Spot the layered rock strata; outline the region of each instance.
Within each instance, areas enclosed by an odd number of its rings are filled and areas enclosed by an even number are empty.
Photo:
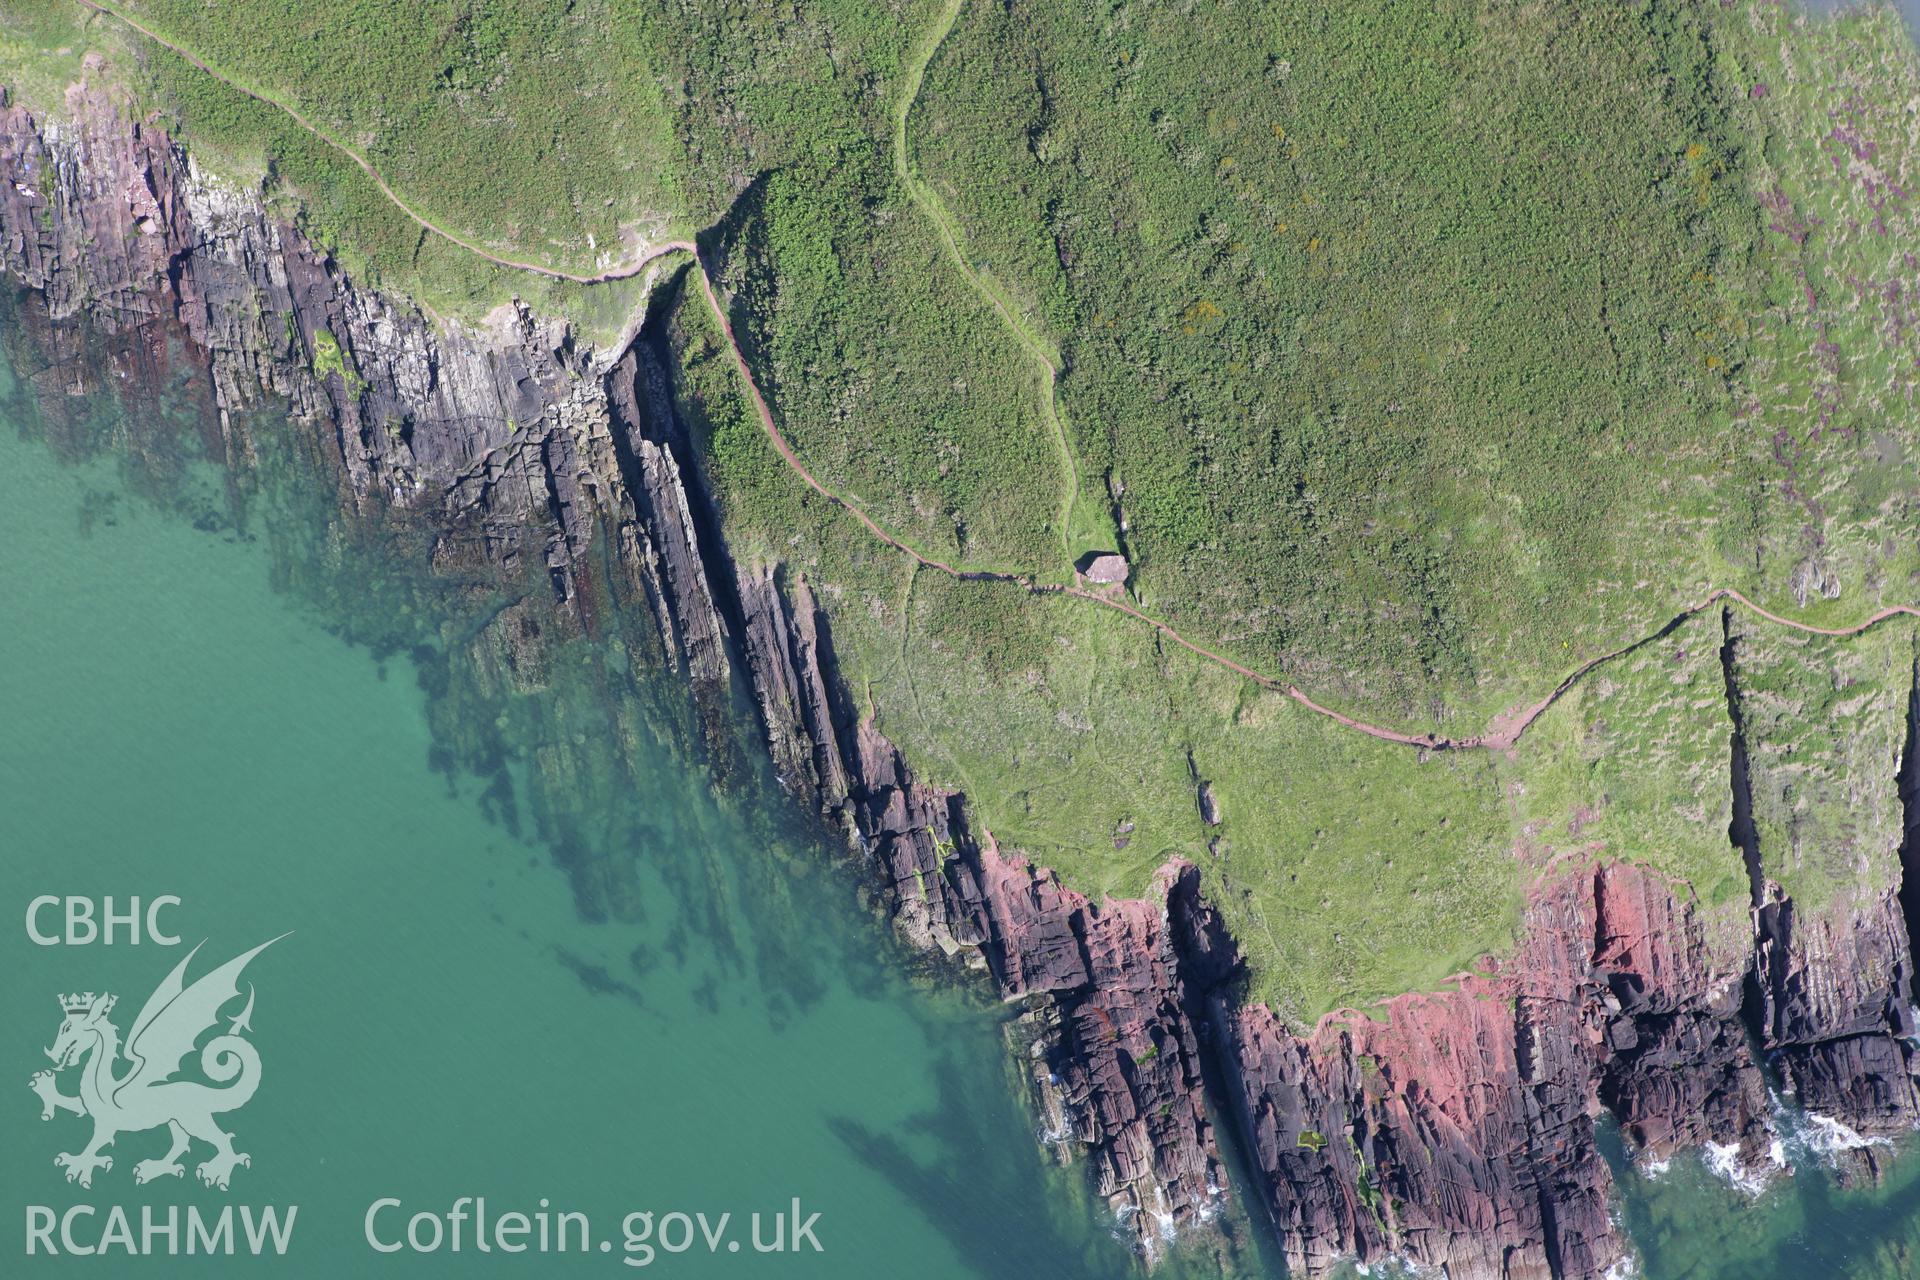
[[[1595,1115],[1606,1104],[1639,1150],[1656,1157],[1709,1141],[1735,1144],[1750,1161],[1765,1153],[1767,1094],[1741,1024],[1742,959],[1714,952],[1664,884],[1635,868],[1565,870],[1542,883],[1528,905],[1520,946],[1506,965],[1461,977],[1456,990],[1399,997],[1378,1017],[1332,1017],[1304,1036],[1260,1009],[1239,1007],[1221,986],[1211,996],[1235,1113],[1293,1268],[1316,1275],[1344,1256],[1373,1261],[1395,1255],[1465,1276],[1537,1277],[1602,1275],[1624,1252],[1608,1209],[1612,1177],[1595,1144]],[[1232,947],[1197,894],[1177,898],[1176,925],[1210,956],[1213,974],[1232,961]]]
[[[803,578],[784,591],[770,570],[743,583],[746,654],[774,758],[790,791],[845,827],[870,857],[902,935],[925,949],[979,955],[1003,999],[1028,1001],[1035,1027],[1034,1080],[1055,1137],[1069,1136],[1090,1148],[1098,1189],[1151,1251],[1156,1241],[1211,1213],[1225,1183],[1206,1110],[1200,1051],[1162,898],[1093,903],[1020,857],[1001,854],[989,835],[969,831],[960,795],[918,781],[899,753],[870,723],[852,718],[827,666],[826,622]]]
[[[1458,1277],[1599,1277],[1613,1270],[1629,1250],[1609,1210],[1613,1178],[1596,1141],[1596,1118],[1610,1111],[1635,1157],[1652,1161],[1711,1144],[1738,1170],[1765,1177],[1778,1159],[1771,1074],[1805,1107],[1866,1136],[1905,1132],[1918,1122],[1905,925],[1891,890],[1865,912],[1830,911],[1794,939],[1791,902],[1777,899],[1753,912],[1754,934],[1699,917],[1687,889],[1636,865],[1566,864],[1534,885],[1515,954],[1455,981],[1451,990],[1398,997],[1377,1017],[1347,1010],[1305,1034],[1237,998],[1238,953],[1189,865],[1170,866],[1153,893],[1173,937],[1155,1045],[1168,1035],[1197,1044],[1259,1184],[1249,1189],[1275,1223],[1291,1268],[1321,1275],[1343,1259],[1406,1259]],[[1030,989],[1028,966],[1079,979],[1088,940],[1052,906],[1068,900],[1049,877],[968,840],[959,797],[915,784],[892,746],[836,706],[821,615],[803,578],[782,587],[769,572],[747,589],[749,658],[773,750],[792,791],[862,834],[894,893],[898,927],[921,945],[979,949],[1008,997]],[[1123,916],[1143,904],[1119,902],[1104,909]],[[1855,1146],[1850,1157],[1872,1161],[1876,1147]]]
[[[1141,901],[1095,905],[1043,872],[975,844],[960,817],[959,797],[919,785],[890,745],[835,710],[831,664],[812,601],[791,613],[768,573],[735,576],[720,547],[702,545],[700,503],[661,364],[643,342],[603,353],[516,305],[477,328],[431,320],[415,307],[358,286],[327,255],[268,212],[254,193],[208,176],[163,131],[121,115],[104,95],[77,88],[69,94],[70,123],[53,124],[0,100],[0,266],[39,296],[57,343],[80,322],[121,339],[174,326],[207,363],[229,463],[244,467],[251,451],[240,412],[273,399],[330,434],[344,501],[365,512],[427,513],[442,526],[434,567],[522,581],[531,567],[551,585],[553,617],[582,627],[586,578],[606,564],[653,614],[663,646],[709,704],[724,703],[733,652],[742,654],[767,699],[775,760],[786,780],[867,840],[910,937],[928,947],[982,954],[1000,994],[1025,1003],[1035,1080],[1054,1138],[1087,1151],[1097,1186],[1147,1252],[1177,1226],[1208,1212],[1224,1182],[1206,1115],[1194,1031],[1181,1014],[1177,967],[1162,909]],[[502,644],[526,682],[539,659],[523,636]],[[539,633],[527,606],[516,603],[495,621]],[[612,542],[612,555],[587,556],[595,537]]]

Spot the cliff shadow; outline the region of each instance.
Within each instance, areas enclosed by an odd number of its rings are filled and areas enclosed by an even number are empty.
[[[1901,874],[1898,896],[1908,939],[1908,983],[1911,990],[1917,956],[1920,952],[1920,661],[1916,661],[1908,692],[1906,732],[1897,778],[1897,783],[1903,823],[1899,859]]]

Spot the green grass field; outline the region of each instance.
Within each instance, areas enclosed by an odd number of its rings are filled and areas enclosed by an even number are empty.
[[[912,126],[921,165],[1035,322],[1057,334],[1070,368],[1062,392],[1085,452],[1119,490],[1145,598],[1174,618],[1359,709],[1457,732],[1569,667],[1568,654],[1641,628],[1698,573],[1682,538],[1652,549],[1663,591],[1635,597],[1650,526],[1675,506],[1674,481],[1722,464],[1742,341],[1716,277],[1745,280],[1759,230],[1732,100],[1741,89],[1689,7],[1441,5],[1354,11],[1309,4],[1203,5],[1191,13],[1146,8],[1104,24],[1034,6],[972,6],[935,62]]]
[[[193,0],[116,0],[106,6],[125,13],[247,87],[295,109],[330,136],[363,153],[396,189],[415,198],[428,216],[495,250],[583,274],[625,258],[630,240],[656,240],[687,211],[662,83],[652,69],[647,28],[633,7],[594,0],[562,5],[477,4],[446,0],[404,6],[365,0],[317,4],[283,0],[252,0],[244,6],[212,6]],[[157,56],[151,62],[165,94],[179,98],[179,114],[196,130],[222,109],[206,78],[173,58]]]

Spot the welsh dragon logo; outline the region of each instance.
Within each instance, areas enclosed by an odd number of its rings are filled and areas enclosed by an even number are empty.
[[[239,996],[238,980],[246,966],[278,937],[243,954],[187,985],[186,969],[201,947],[196,946],[147,999],[122,1046],[119,1030],[109,1019],[118,999],[114,995],[89,993],[61,996],[64,1018],[52,1047],[44,1051],[56,1066],[36,1073],[29,1084],[43,1102],[42,1121],[62,1111],[93,1118],[94,1134],[83,1150],[54,1157],[69,1181],[90,1189],[95,1170],[112,1171],[113,1159],[103,1153],[120,1134],[167,1126],[172,1144],[163,1157],[138,1161],[132,1170],[136,1184],[185,1173],[181,1160],[196,1139],[213,1147],[213,1154],[195,1170],[202,1183],[226,1190],[235,1166],[252,1164],[214,1117],[239,1109],[253,1097],[260,1079],[260,1055],[242,1033],[250,1032],[255,993],[249,983],[245,1008],[199,1049],[200,1072],[217,1086],[174,1078],[203,1035],[221,1022],[220,1011]],[[80,1067],[78,1095],[60,1093],[56,1073]]]

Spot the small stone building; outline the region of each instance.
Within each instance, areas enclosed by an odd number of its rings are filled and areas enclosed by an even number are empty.
[[[1125,583],[1130,575],[1130,567],[1125,557],[1114,552],[1089,552],[1080,559],[1076,567],[1079,573],[1091,582],[1104,585]]]

